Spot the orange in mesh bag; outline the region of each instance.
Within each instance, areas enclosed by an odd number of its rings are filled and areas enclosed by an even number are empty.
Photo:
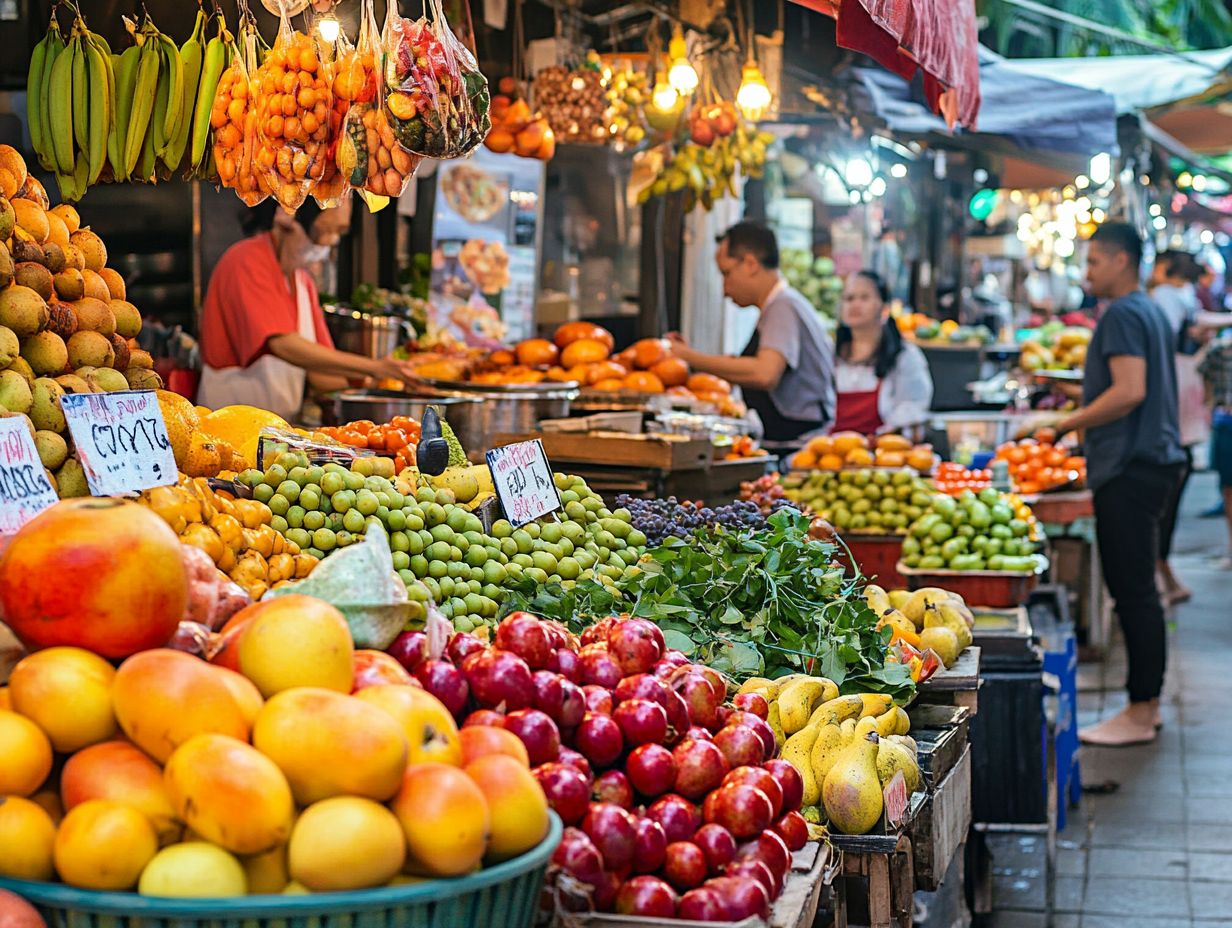
[[[253,153],[256,136],[256,114],[252,102],[252,87],[250,76],[259,61],[259,38],[251,14],[243,6],[237,37],[230,64],[220,78],[211,108],[212,146],[213,161],[222,186],[235,190],[240,199],[250,206],[255,206],[270,194],[253,168]]]
[[[281,204],[289,210],[296,210],[324,175],[327,160],[332,95],[328,79],[314,39],[291,28],[284,9],[278,37],[273,48],[253,77],[252,85],[257,97],[257,143],[254,165]]]
[[[400,195],[422,159],[406,150],[397,141],[381,103],[382,83],[379,79],[382,52],[370,0],[364,0],[357,47],[340,58],[334,82],[335,100],[347,100],[344,126],[336,148],[336,165],[352,187],[380,197],[396,197]],[[378,209],[385,203],[366,196],[369,208]]]

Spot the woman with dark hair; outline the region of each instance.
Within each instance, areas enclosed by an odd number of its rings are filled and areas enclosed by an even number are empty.
[[[329,257],[329,248],[346,228],[345,215],[336,209],[320,210],[311,199],[293,215],[268,200],[243,214],[243,227],[248,237],[228,248],[211,274],[203,309],[201,329],[203,368],[197,402],[211,408],[237,404],[254,405],[293,420],[300,410],[306,382],[321,391],[344,388],[350,379],[413,379],[410,365],[394,359],[375,359],[334,349],[310,271]]]
[[[900,430],[925,420],[932,399],[933,385],[927,361],[918,347],[903,340],[895,322],[889,315],[889,293],[879,275],[868,269],[849,275],[843,291],[839,325],[836,332],[836,380],[837,408],[832,432],[853,431],[868,435]]]

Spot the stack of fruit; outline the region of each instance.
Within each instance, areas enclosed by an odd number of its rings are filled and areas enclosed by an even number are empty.
[[[869,606],[879,617],[879,623],[892,629],[892,644],[905,643],[918,650],[932,650],[946,667],[952,666],[961,654],[972,642],[974,616],[960,594],[937,588],[923,588],[917,591],[897,590],[887,591],[878,586],[869,584],[863,593]]]
[[[555,155],[556,137],[547,119],[540,113],[532,112],[528,103],[520,93],[517,82],[514,78],[506,76],[500,80],[498,87],[500,93],[492,97],[491,110],[492,126],[484,143],[489,150],[498,153],[514,153],[522,157],[547,161]]]
[[[0,710],[0,795],[0,876],[32,880],[58,879],[74,887],[162,896],[209,897],[358,890],[428,877],[451,879],[524,853],[544,840],[551,824],[547,799],[525,762],[475,742],[464,752],[451,713],[390,659],[355,651],[345,617],[329,603],[293,595],[246,608],[232,652],[239,672],[178,651],[147,645],[149,624],[165,594],[183,603],[188,582],[177,560],[143,561],[123,604],[139,607],[123,617],[95,594],[94,585],[78,585],[58,600],[62,633],[56,645],[35,652],[16,664]],[[19,636],[48,617],[31,622],[29,590],[17,578],[37,553],[15,542],[0,560],[0,599]],[[40,574],[48,576],[68,553],[47,546]],[[110,633],[103,655],[88,645],[102,629]],[[65,541],[77,548],[91,543],[80,535]],[[103,578],[110,592],[123,589]],[[124,660],[117,669],[104,657]]]
[[[792,468],[802,470],[815,469],[837,471],[847,467],[910,467],[922,474],[930,473],[938,460],[930,444],[915,444],[902,436],[894,434],[879,435],[871,444],[867,437],[857,432],[839,432],[831,435],[813,438],[792,460]]]
[[[65,203],[50,210],[45,190],[28,172],[21,156],[12,146],[0,145],[0,411],[29,417],[42,462],[62,496],[87,495],[84,473],[71,448],[60,398],[67,393],[108,392],[162,387],[150,355],[131,342],[143,325],[139,310],[127,300],[124,279],[107,264],[107,248],[100,237],[82,224],[75,208]]]
[[[1022,573],[1035,572],[1038,562],[1035,552],[1043,537],[1041,528],[1028,507],[1018,497],[987,488],[977,493],[966,489],[957,497],[934,495],[928,510],[911,524],[903,541],[902,560],[906,567],[914,569],[984,570]]]
[[[978,492],[991,486],[992,472],[988,469],[972,469],[954,462],[941,462],[936,468],[933,479],[933,485],[938,492],[952,496],[957,496],[968,490]]]
[[[914,741],[906,736],[911,724],[907,713],[884,694],[852,694],[840,696],[838,685],[823,677],[793,674],[772,681],[755,677],[742,684],[739,694],[761,698],[768,706],[768,717],[782,743],[781,756],[799,772],[803,784],[802,803],[804,818],[816,822],[827,821],[832,829],[847,834],[863,834],[872,830],[883,817],[883,788],[897,772],[902,772],[909,794],[923,787]]]
[[[618,151],[639,146],[647,138],[647,128],[643,107],[649,96],[648,77],[645,71],[636,68],[627,61],[615,63],[605,78],[608,128],[611,143]]]
[[[362,540],[371,520],[376,520],[389,535],[395,569],[408,586],[422,580],[444,615],[463,631],[494,622],[508,583],[527,577],[540,584],[593,580],[610,587],[639,561],[646,542],[644,534],[630,525],[628,512],[611,512],[581,478],[558,474],[554,478],[564,507],[559,518],[515,528],[508,521],[498,520],[488,536],[479,518],[459,503],[452,489],[418,486],[409,472],[395,477],[393,463],[389,458],[358,458],[349,470],[337,463],[311,467],[304,456],[288,451],[263,472],[254,468],[236,478],[273,511],[271,527],[318,560]]]
[[[712,508],[693,501],[678,501],[676,497],[647,499],[622,494],[616,497],[617,512],[628,513],[634,527],[644,533],[650,546],[656,545],[669,536],[686,538],[699,528],[710,526],[720,526],[732,531],[765,530],[768,516],[779,508],[792,508],[791,500],[781,499],[766,512],[755,502],[739,500]]]
[[[421,425],[417,420],[403,416],[396,416],[387,423],[377,425],[369,420],[360,420],[335,427],[322,427],[318,431],[327,437],[352,447],[367,448],[393,457],[396,474],[416,466],[416,453],[421,434]]]
[[[741,482],[739,499],[755,502],[764,515],[769,515],[781,505],[779,501],[788,498],[779,473],[765,474],[753,481]],[[790,500],[803,512],[807,514],[811,511],[807,505],[799,500]]]
[[[769,704],[760,697],[738,696],[727,706],[727,685],[720,675],[667,648],[659,628],[645,619],[605,619],[575,638],[560,624],[514,612],[496,628],[494,649],[465,633],[453,636],[442,659],[429,659],[425,634],[408,633],[390,650],[463,721],[460,737],[464,754],[478,744],[509,751],[530,764],[552,807],[568,827],[553,861],[585,886],[596,910],[643,916],[739,920],[755,915],[765,918],[787,875],[791,851],[803,846],[809,833],[799,810],[802,784],[792,765],[774,759],[776,738],[765,719]]]
[[[835,320],[838,316],[838,308],[843,286],[843,278],[837,275],[833,259],[826,257],[814,257],[808,250],[785,248],[781,250],[781,269],[789,284],[807,298],[826,320]]]
[[[1072,455],[1066,449],[1052,444],[1053,434],[1005,443],[996,448],[996,458],[1006,461],[1016,491],[1026,496],[1067,484],[1080,487],[1086,483],[1086,461],[1084,457]]]
[[[860,468],[836,472],[816,471],[807,476],[793,475],[784,478],[784,493],[787,498],[828,520],[841,532],[872,534],[906,534],[908,525],[918,518],[931,503],[934,494],[926,481],[909,468],[889,469]]]
[[[581,66],[571,69],[556,64],[538,71],[534,80],[535,103],[546,119],[557,141],[579,143],[601,143],[607,140],[608,128],[605,117],[607,105],[598,55],[592,51]]]
[[[708,118],[689,119],[689,126],[680,129],[683,135],[655,178],[637,193],[637,202],[644,203],[653,198],[684,191],[684,209],[688,212],[700,205],[708,212],[718,200],[726,196],[736,197],[735,177],[738,166],[742,177],[758,178],[763,175],[768,146],[776,139],[772,133],[760,131],[752,124],[739,119],[729,134],[719,136],[713,127],[716,123],[725,128],[727,115],[723,113],[715,116],[713,122]]]
[[[988,328],[982,325],[974,326],[963,326],[953,320],[946,320],[939,322],[922,314],[914,313],[898,317],[898,325],[901,332],[910,339],[922,344],[935,343],[954,345],[978,346],[989,343],[992,339],[992,334]]]
[[[1019,364],[1025,371],[1050,370],[1070,370],[1079,371],[1083,369],[1089,344],[1093,334],[1090,328],[1079,326],[1066,327],[1057,322],[1045,325],[1021,343]]]

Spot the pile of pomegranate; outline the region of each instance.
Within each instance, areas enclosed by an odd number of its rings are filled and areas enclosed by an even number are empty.
[[[569,886],[589,886],[589,902],[596,911],[711,921],[736,921],[755,915],[766,918],[786,879],[792,854],[808,841],[808,826],[799,811],[803,789],[801,776],[789,762],[775,759],[776,739],[766,720],[769,706],[759,694],[741,694],[727,704],[727,682],[714,669],[691,663],[684,653],[666,648],[661,629],[647,620],[606,618],[576,637],[560,624],[515,612],[499,624],[492,647],[469,633],[453,634],[440,657],[431,660],[425,633],[405,632],[389,652],[459,719],[463,725],[497,725],[513,733],[524,743],[534,773],[567,830],[553,858],[554,873],[572,876]]]

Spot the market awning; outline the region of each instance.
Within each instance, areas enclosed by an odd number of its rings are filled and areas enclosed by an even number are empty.
[[[932,110],[942,115],[949,126],[960,125],[974,129],[981,111],[980,72],[974,2],[966,0],[792,0],[797,4],[836,18],[838,45],[867,55],[897,75],[910,81],[918,70],[923,72],[924,93]]]
[[[1089,90],[1017,70],[1016,64],[982,47],[978,48],[981,101],[979,132],[957,131],[949,138],[957,144],[1021,157],[1039,156],[1039,160],[1054,160],[1061,169],[1061,162],[1073,161],[1081,171],[1092,154],[1117,149],[1116,111],[1113,97],[1099,90]],[[943,120],[928,110],[914,85],[879,68],[853,68],[855,104],[895,132],[910,135],[947,134],[947,127]]]

